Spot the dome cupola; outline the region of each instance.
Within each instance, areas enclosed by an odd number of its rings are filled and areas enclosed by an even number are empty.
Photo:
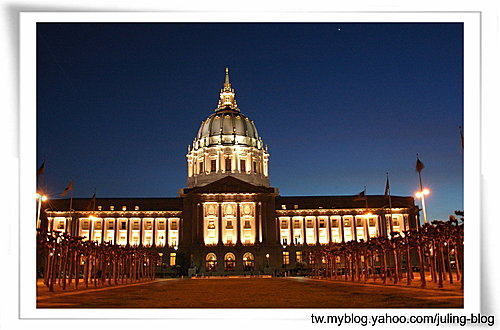
[[[234,90],[231,86],[228,67],[226,70],[225,79],[223,87],[220,91],[220,95],[217,107],[209,117],[202,121],[194,140],[188,151],[188,188],[205,185],[226,176],[230,175],[253,184],[263,186],[269,186],[268,171],[268,159],[269,155],[258,133],[253,121],[240,112],[236,102]]]

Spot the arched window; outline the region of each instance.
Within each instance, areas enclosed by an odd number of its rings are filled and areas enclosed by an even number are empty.
[[[208,253],[206,256],[206,263],[205,265],[206,271],[210,271],[211,272],[216,270],[217,258],[217,256],[213,253]]]
[[[254,269],[255,264],[254,261],[254,256],[252,253],[248,252],[243,255],[243,261],[244,271],[253,271]]]
[[[227,271],[234,271],[236,267],[236,259],[234,254],[229,252],[224,257],[224,270]]]

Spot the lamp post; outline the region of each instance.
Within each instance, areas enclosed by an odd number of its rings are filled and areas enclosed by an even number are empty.
[[[427,223],[426,211],[425,204],[425,195],[427,195],[430,193],[429,189],[425,188],[424,189],[420,191],[415,194],[417,198],[421,198],[422,204],[422,208],[424,219],[424,223]]]
[[[37,193],[36,195],[36,199],[38,203],[37,212],[37,217],[36,228],[39,229],[40,227],[40,220],[41,204],[47,200],[47,196]]]

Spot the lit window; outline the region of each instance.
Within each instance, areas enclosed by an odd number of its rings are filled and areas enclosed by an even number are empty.
[[[134,221],[132,225],[132,230],[139,230],[139,221]]]
[[[215,229],[215,224],[213,220],[210,220],[208,224],[208,229]]]
[[[158,223],[158,230],[165,230],[165,223],[166,222],[162,221]]]
[[[100,204],[98,207],[98,211],[101,211],[102,210],[102,206]]]
[[[137,204],[134,209],[137,211],[138,209],[139,211],[139,206]]]
[[[308,219],[307,222],[307,228],[313,228],[313,223],[312,219]]]
[[[331,223],[332,227],[338,227],[338,220],[336,219],[332,219]]]
[[[356,219],[356,226],[359,227],[363,227],[363,223],[362,219]]]
[[[145,224],[145,230],[150,230],[152,229],[152,225],[151,221],[146,221]]]
[[[113,230],[114,228],[114,221],[109,221],[108,224],[108,230]]]
[[[296,204],[294,205],[294,209],[298,209],[299,206]]]
[[[375,225],[375,219],[371,218],[369,220],[369,226],[374,227]]]
[[[89,228],[89,221],[85,220],[86,221],[82,221],[82,230],[88,230]],[[62,228],[57,228],[60,229],[64,229]]]
[[[178,226],[177,228],[177,223],[178,222],[174,221],[172,222],[171,222],[170,226],[170,230],[177,230]]]
[[[296,262],[301,263],[302,261],[302,252],[300,251],[296,251]]]
[[[170,261],[169,265],[171,266],[175,266],[176,264],[176,253],[170,253]]]
[[[296,219],[295,218],[293,227],[296,229],[300,228],[300,220]]]
[[[349,227],[350,225],[350,219],[344,219],[344,227]]]
[[[283,265],[288,265],[290,263],[289,256],[289,252],[287,251],[283,251]]]
[[[281,229],[287,229],[288,227],[287,221],[286,220],[282,220],[281,223]]]
[[[226,229],[233,229],[232,221],[230,220],[229,219],[226,223]]]
[[[286,205],[284,204],[282,204],[281,207],[283,210],[286,210]]]
[[[96,221],[94,227],[95,230],[102,230],[102,223],[99,219],[99,221]]]
[[[110,206],[110,210],[113,211],[114,210],[114,206]]]
[[[122,211],[126,211],[127,209],[127,207],[126,206],[122,206]]]
[[[251,228],[250,221],[249,220],[245,220],[244,228],[246,229]]]

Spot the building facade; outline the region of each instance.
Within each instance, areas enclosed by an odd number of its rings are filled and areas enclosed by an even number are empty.
[[[42,216],[41,226],[50,232],[67,232],[99,243],[108,242],[112,244],[145,246],[157,249],[167,270],[177,269],[181,273],[206,275],[253,274],[275,274],[296,269],[303,264],[305,252],[329,244],[368,239],[414,228],[419,224],[418,209],[412,197],[391,196],[391,204],[385,196],[316,196],[288,197],[280,196],[278,189],[269,185],[269,153],[253,122],[239,110],[226,68],[225,82],[220,92],[218,107],[202,122],[194,140],[187,153],[187,184],[175,198],[132,198],[66,199],[51,200]]]

